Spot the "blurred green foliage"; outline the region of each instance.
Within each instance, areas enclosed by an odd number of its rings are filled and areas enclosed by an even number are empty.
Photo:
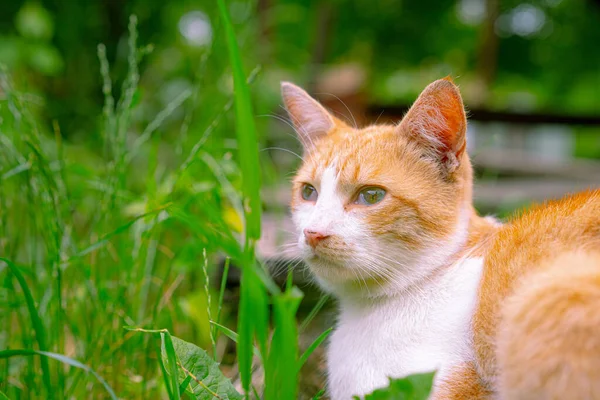
[[[458,78],[469,101],[470,88],[476,86],[482,46],[486,7],[498,3],[496,30],[498,37],[496,70],[490,83],[488,107],[580,113],[599,111],[600,55],[598,51],[600,4],[592,0],[505,0],[500,2],[485,0],[366,1],[267,0],[231,2],[232,20],[239,33],[245,65],[251,69],[258,65],[262,66],[258,109],[268,113],[277,102],[277,81],[282,78],[311,81],[320,66],[351,62],[361,64],[368,73],[367,90],[373,100],[409,103],[430,80],[450,74]],[[93,0],[84,2],[56,0],[30,1],[16,0],[0,4],[0,62],[7,65],[17,81],[44,98],[46,120],[58,120],[64,135],[84,140],[94,132],[95,124],[89,118],[102,103],[95,49],[98,43],[106,43],[109,61],[114,65],[113,78],[122,78],[126,63],[126,50],[123,39],[128,15],[135,13],[140,20],[140,36],[144,43],[153,44],[154,51],[142,62],[142,93],[147,108],[139,118],[148,118],[172,98],[174,92],[185,87],[201,86],[198,96],[204,112],[210,112],[213,101],[202,101],[231,91],[222,32],[214,2],[184,0],[167,2],[135,0],[125,2]],[[205,17],[210,33],[206,43],[198,45],[181,34],[186,16],[196,25],[198,15]],[[204,57],[209,58],[200,69]]]

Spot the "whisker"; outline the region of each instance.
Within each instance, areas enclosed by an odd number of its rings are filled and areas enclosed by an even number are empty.
[[[350,109],[345,103],[342,99],[335,95],[331,93],[318,93],[322,95],[327,95],[335,97],[346,109],[349,113],[351,118],[352,118],[353,124],[355,129],[358,129],[358,126],[353,114]]]
[[[292,270],[296,268],[296,266],[303,260],[299,257],[295,257],[291,259],[282,259],[276,260],[269,268],[270,275],[274,277],[279,277],[284,273]]]
[[[378,121],[383,114],[385,110],[382,110],[381,112],[375,121],[374,124],[377,124]]]
[[[269,150],[280,150],[292,154],[302,161],[304,161],[304,160],[301,156],[294,152],[290,150],[284,148],[278,147],[269,147],[265,148],[262,149],[261,152]]]
[[[306,130],[302,125],[299,120],[292,115],[288,114],[290,118],[292,121],[294,128],[298,134],[298,137],[306,149],[308,144],[304,141],[304,139],[308,139],[310,146],[310,147],[314,146],[310,132],[306,131]],[[279,106],[284,110],[287,111],[283,106]],[[299,128],[300,132],[298,132],[298,130]]]
[[[292,122],[281,116],[276,114],[263,114],[261,115],[256,116],[259,117],[270,117],[275,119],[289,126],[295,132],[297,132],[295,127],[292,123]],[[303,143],[300,139],[298,135],[299,134],[294,135],[287,132],[284,133],[294,138],[296,140],[302,145],[303,145]]]

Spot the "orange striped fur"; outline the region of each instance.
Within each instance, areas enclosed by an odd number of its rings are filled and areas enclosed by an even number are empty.
[[[498,390],[506,399],[587,399],[600,398],[600,265],[600,190],[581,193],[538,206],[522,213],[506,224],[497,234],[487,254],[479,295],[479,306],[474,317],[474,334],[478,363],[478,370],[483,380]]]

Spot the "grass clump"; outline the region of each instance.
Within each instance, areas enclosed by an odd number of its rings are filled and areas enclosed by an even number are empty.
[[[181,398],[238,398],[256,396],[266,399],[297,398],[299,367],[325,336],[300,358],[298,351],[298,333],[295,316],[303,294],[290,283],[284,290],[275,284],[255,257],[255,247],[260,235],[261,208],[258,140],[248,82],[254,78],[244,73],[235,34],[224,1],[217,3],[225,34],[235,94],[221,97],[221,110],[196,122],[186,116],[177,149],[164,164],[161,127],[179,108],[192,115],[198,95],[185,89],[143,127],[139,127],[140,87],[139,64],[145,53],[137,43],[137,18],[129,19],[127,72],[117,101],[105,46],[98,46],[104,105],[98,127],[102,141],[98,149],[64,143],[58,124],[50,134],[39,121],[42,110],[34,96],[18,91],[5,70],[1,73],[0,124],[0,279],[2,295],[7,301],[0,316],[4,329],[0,338],[0,392],[11,398]],[[243,396],[218,369],[228,339],[237,341],[237,359]],[[225,288],[230,261],[241,268],[238,318],[233,330]],[[214,132],[228,129],[229,122],[222,117],[235,105],[236,158],[231,157],[230,142],[214,138]],[[218,294],[209,284],[222,253],[228,255]],[[261,387],[252,387],[253,362],[256,358],[263,364],[264,381]],[[188,132],[189,126],[204,127]],[[177,332],[185,341],[168,333]]]

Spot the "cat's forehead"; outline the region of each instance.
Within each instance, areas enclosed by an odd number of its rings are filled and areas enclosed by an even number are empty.
[[[349,129],[335,131],[320,140],[307,156],[298,174],[298,178],[307,181],[320,182],[324,173],[328,170],[335,170],[339,183],[360,183],[374,180],[387,173],[395,165],[394,161],[403,144],[395,130],[395,126],[374,126],[359,130]]]

